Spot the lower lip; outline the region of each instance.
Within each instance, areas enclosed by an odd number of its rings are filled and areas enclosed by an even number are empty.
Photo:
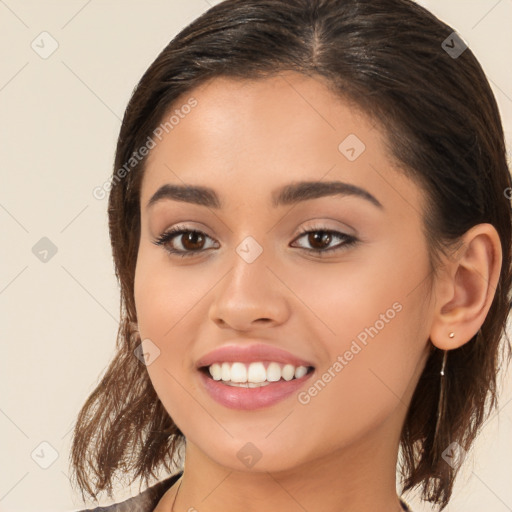
[[[280,380],[261,387],[253,388],[237,387],[224,384],[220,381],[213,380],[201,371],[199,373],[206,390],[212,398],[224,406],[229,408],[241,410],[252,410],[271,406],[285,399],[300,389],[313,373],[313,371],[298,379],[293,379],[289,381]]]

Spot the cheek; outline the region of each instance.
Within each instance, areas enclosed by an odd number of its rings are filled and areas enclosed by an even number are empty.
[[[428,261],[424,253],[410,259],[406,248],[396,244],[394,248],[372,253],[372,262],[353,262],[339,265],[336,273],[322,270],[312,274],[311,280],[298,280],[294,289],[298,296],[309,298],[306,305],[315,313],[309,326],[314,328],[316,337],[327,350],[328,357],[318,369],[315,383],[297,400],[313,414],[307,415],[305,420],[312,428],[334,433],[339,428],[354,432],[354,426],[362,429],[372,427],[397,407],[405,408],[411,388],[415,385],[424,356],[428,338],[428,312],[426,308]],[[335,428],[327,422],[327,416],[336,422]],[[313,281],[316,289],[310,288]]]
[[[407,337],[416,330],[405,316],[412,312],[412,306],[406,304],[400,312],[381,330],[376,334],[368,335],[365,345],[356,339],[342,342],[338,351],[332,353],[342,358],[332,358],[332,363],[321,369],[318,376],[299,398],[301,406],[304,410],[302,414],[304,428],[319,433],[326,445],[342,447],[363,438],[369,433],[388,428],[395,423],[397,430],[404,418],[420,373],[425,361],[424,343],[417,337]]]
[[[427,291],[425,286],[416,286],[425,279],[426,261],[412,260],[401,265],[387,265],[381,260],[387,272],[378,271],[374,268],[364,273],[348,275],[345,283],[350,290],[352,282],[354,293],[349,294],[343,285],[336,295],[332,292],[330,308],[337,308],[337,317],[331,316],[331,325],[337,336],[323,339],[329,339],[329,361],[320,369],[312,385],[299,397],[299,401],[309,413],[305,415],[305,422],[312,431],[322,431],[326,439],[330,438],[333,443],[342,439],[349,440],[372,430],[396,413],[399,417],[404,414],[425,361],[428,332],[428,322],[425,299]]]
[[[154,388],[163,405],[178,427],[187,431],[187,423],[198,419],[202,410],[196,410],[197,404],[191,397],[194,392],[187,380],[192,369],[191,347],[200,336],[197,318],[207,318],[207,309],[203,300],[216,281],[211,273],[207,274],[194,265],[178,267],[172,267],[165,254],[141,246],[138,256],[134,286],[134,295],[138,323],[141,339],[150,341],[157,347],[152,349],[159,355],[146,367]]]
[[[212,274],[196,265],[186,265],[178,267],[172,263],[162,249],[146,248],[142,246],[139,251],[135,275],[134,292],[135,303],[140,332],[142,336],[160,340],[172,338],[173,331],[181,321],[186,321],[188,316],[197,314],[196,307],[201,307],[201,303],[213,284]]]
[[[303,322],[307,321],[306,328],[315,330],[315,334],[325,343],[332,343],[332,348],[341,349],[346,341],[354,339],[359,335],[364,339],[366,330],[375,324],[379,333],[391,323],[397,315],[397,309],[408,308],[409,302],[414,312],[419,307],[424,307],[423,303],[414,304],[417,299],[424,297],[425,289],[420,285],[428,275],[428,260],[424,254],[420,252],[411,257],[412,251],[403,240],[394,239],[374,246],[363,247],[344,259],[332,264],[321,262],[308,264],[306,269],[303,262],[280,269],[280,277],[288,284],[300,301],[294,301],[294,312]],[[404,316],[410,316],[413,312],[409,311]]]
[[[398,429],[405,416],[409,402],[425,361],[425,332],[421,332],[414,320],[422,315],[421,299],[405,300],[389,310],[383,310],[385,320],[366,322],[361,329],[351,323],[351,329],[359,334],[354,336],[339,336],[336,342],[330,344],[329,361],[319,369],[308,386],[298,393],[294,416],[303,431],[314,432],[324,448],[343,448],[365,438],[370,433],[394,426]],[[286,444],[288,439],[277,440]]]

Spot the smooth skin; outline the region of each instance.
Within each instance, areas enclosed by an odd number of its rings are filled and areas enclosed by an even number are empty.
[[[400,432],[411,397],[432,346],[449,350],[463,345],[479,330],[490,307],[501,268],[501,245],[495,227],[483,223],[466,232],[461,249],[444,260],[435,280],[431,271],[421,213],[427,197],[422,189],[400,172],[388,153],[382,128],[352,105],[329,91],[322,80],[287,71],[275,77],[248,81],[219,77],[199,86],[174,104],[177,109],[192,96],[199,102],[151,151],[141,188],[141,234],[135,278],[135,298],[141,339],[149,339],[161,352],[147,368],[156,391],[168,413],[186,436],[185,469],[174,511],[226,512],[255,511],[392,512],[400,511],[396,488],[396,466]],[[312,362],[316,368],[304,391],[320,378],[360,334],[398,301],[402,308],[306,405],[299,402],[296,394],[270,407],[248,411],[227,408],[213,400],[202,385],[194,363],[209,351],[228,343],[274,345]],[[295,205],[272,207],[273,190],[298,181],[342,181],[362,188],[381,202],[382,209],[366,199],[351,195],[333,195],[302,201]],[[164,184],[208,185],[218,193],[223,208],[217,209],[164,198],[147,207],[150,197]],[[183,258],[154,243],[161,234],[178,224],[205,234],[191,243],[184,235],[175,236],[167,247],[195,253]],[[366,146],[356,159],[351,162],[337,146],[352,133]],[[264,251],[249,264],[235,250],[250,235]],[[262,458],[249,469],[236,455],[248,441],[258,448]],[[330,230],[357,238],[355,245],[344,245],[346,238],[300,235],[300,229]],[[177,490],[177,483],[164,496],[155,510],[169,512]],[[311,248],[324,249],[323,256],[309,252]]]

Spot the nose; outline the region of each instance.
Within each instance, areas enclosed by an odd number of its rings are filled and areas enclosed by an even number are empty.
[[[276,271],[268,267],[262,253],[257,259],[250,263],[235,253],[233,259],[233,266],[224,277],[215,289],[214,296],[209,312],[209,318],[221,328],[229,328],[239,331],[246,331],[256,328],[277,326],[285,322],[289,315],[289,304],[286,294],[287,289],[276,276]]]

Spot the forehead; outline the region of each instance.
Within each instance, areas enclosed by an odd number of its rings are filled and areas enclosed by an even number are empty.
[[[394,172],[394,178],[404,182],[404,178],[395,172],[385,142],[385,134],[375,122],[348,102],[332,92],[322,80],[290,72],[262,79],[248,80],[217,77],[182,95],[163,117],[163,124],[174,115],[174,124],[160,125],[163,133],[148,157],[141,193],[143,203],[163,183],[180,183],[203,184],[222,190],[223,185],[227,185],[231,194],[254,196],[261,191],[298,180],[342,180],[377,191],[383,187],[382,173]],[[192,102],[196,102],[193,108],[185,107]]]
[[[253,80],[234,79],[227,77],[217,77],[182,95],[162,118],[164,148],[181,154],[185,148],[181,142],[194,143],[193,154],[188,153],[187,158],[200,157],[221,157],[234,159],[238,156],[253,156],[261,160],[276,159],[285,154],[289,157],[304,158],[309,161],[313,148],[338,156],[338,144],[351,133],[368,142],[379,139],[382,135],[374,126],[374,122],[329,90],[322,81],[293,72],[285,72],[275,76]],[[187,107],[192,98],[198,103],[192,110]],[[172,118],[174,123],[166,128],[165,122]],[[161,152],[156,147],[151,156]]]

